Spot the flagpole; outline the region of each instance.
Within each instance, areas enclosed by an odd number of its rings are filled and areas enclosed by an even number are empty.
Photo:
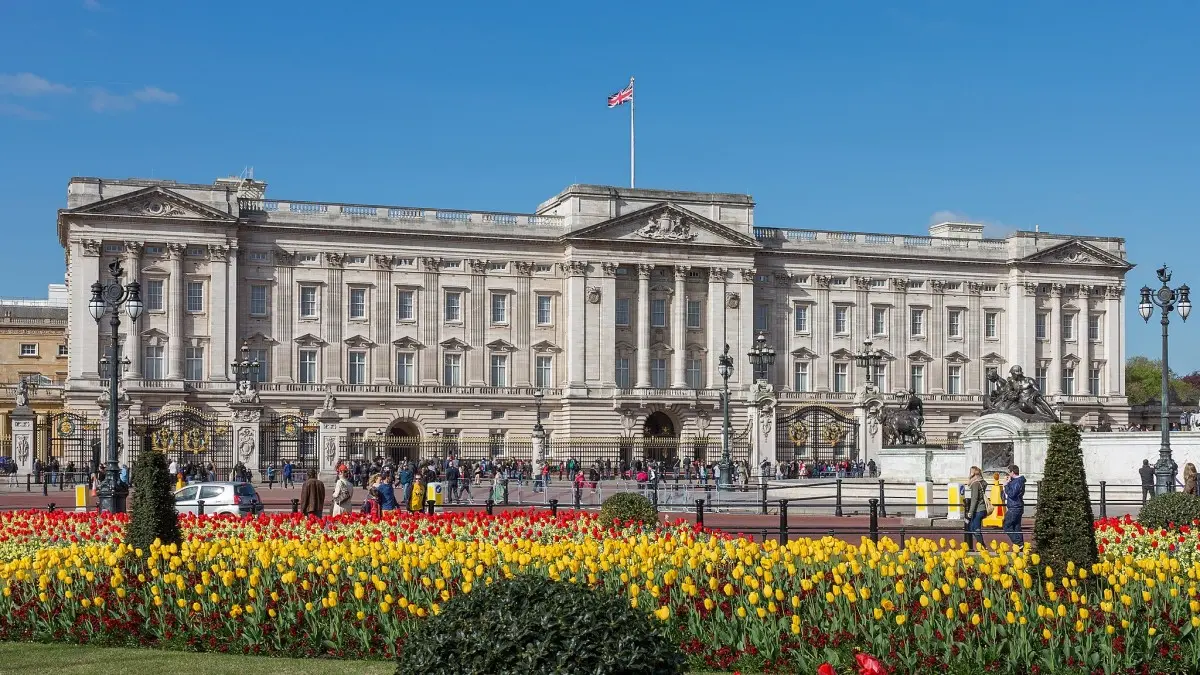
[[[630,184],[631,188],[635,188],[635,141],[634,108],[636,96],[630,98]],[[631,76],[630,85],[631,91],[634,84],[634,78]]]

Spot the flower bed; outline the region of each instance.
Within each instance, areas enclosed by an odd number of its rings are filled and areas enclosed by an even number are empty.
[[[1130,557],[1135,561],[1157,560],[1162,561],[1176,560],[1183,568],[1189,568],[1200,562],[1200,528],[1195,524],[1178,526],[1172,529],[1148,528],[1127,515],[1121,518],[1109,518],[1097,522],[1096,535],[1099,552],[1105,559],[1114,560]]]
[[[969,554],[953,541],[916,539],[902,550],[890,541],[855,546],[833,539],[757,543],[680,524],[656,529],[611,526],[585,514],[507,513],[493,517],[467,512],[431,517],[392,513],[379,522],[352,515],[311,521],[284,514],[252,520],[183,518],[184,544],[133,552],[120,543],[122,517],[23,512],[0,517],[0,602],[0,639],[155,645],[175,648],[275,655],[392,658],[409,630],[453,595],[523,572],[618,590],[635,606],[666,622],[697,669],[811,673],[828,660],[841,672],[852,672],[859,652],[874,654],[893,673],[1175,672],[1200,667],[1200,602],[1195,571],[1176,557],[1117,555],[1108,543],[1104,561],[1089,570],[1047,570],[1034,554],[1000,545],[980,554]],[[1114,524],[1104,523],[1097,539],[1118,536]]]

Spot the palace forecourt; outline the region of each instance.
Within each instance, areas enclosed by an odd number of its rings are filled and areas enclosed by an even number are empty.
[[[81,456],[106,427],[108,334],[87,312],[91,285],[119,261],[128,281],[139,281],[146,311],[121,325],[124,365],[120,415],[123,463],[148,447],[227,468],[240,461],[254,470],[289,460],[326,471],[343,458],[443,456],[531,458],[530,435],[540,408],[550,459],[719,459],[722,433],[718,356],[727,343],[734,357],[731,411],[734,458],[746,462],[863,459],[853,432],[793,440],[783,426],[800,410],[816,410],[847,427],[853,427],[853,399],[867,377],[853,357],[867,339],[882,355],[875,378],[886,400],[912,388],[923,398],[928,441],[948,445],[980,414],[989,371],[1022,365],[1064,419],[1086,426],[1125,424],[1128,413],[1123,381],[1126,254],[1123,239],[1022,231],[1001,239],[985,238],[982,224],[937,223],[924,236],[760,226],[751,195],[571,185],[524,214],[399,206],[354,205],[276,198],[262,181],[222,178],[209,185],[138,179],[72,178],[56,223],[68,268],[70,354],[64,413],[36,421],[35,456]],[[760,333],[778,357],[756,374],[746,356]],[[234,361],[257,361],[253,391],[237,390]]]

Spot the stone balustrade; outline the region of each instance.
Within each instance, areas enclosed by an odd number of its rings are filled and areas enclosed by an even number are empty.
[[[960,255],[969,250],[973,256],[994,258],[1002,260],[1008,258],[1008,245],[1006,239],[973,239],[874,233],[755,227],[753,236],[764,245],[785,248],[802,246],[806,249],[823,245],[835,248],[881,247],[906,250],[910,256],[915,248],[923,254]]]
[[[319,219],[324,221],[344,219],[370,219],[384,223],[397,221],[468,225],[489,225],[519,227],[541,227],[561,229],[564,219],[560,216],[428,208],[398,207],[260,199],[238,198],[239,212],[248,217],[258,216],[281,221]]]

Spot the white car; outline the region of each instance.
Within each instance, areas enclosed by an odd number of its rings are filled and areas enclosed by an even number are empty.
[[[264,507],[253,485],[245,482],[204,482],[190,484],[176,491],[174,496],[177,513],[199,514],[199,502],[203,501],[204,505],[203,515],[222,514],[229,514],[237,516],[254,515],[262,512]]]

